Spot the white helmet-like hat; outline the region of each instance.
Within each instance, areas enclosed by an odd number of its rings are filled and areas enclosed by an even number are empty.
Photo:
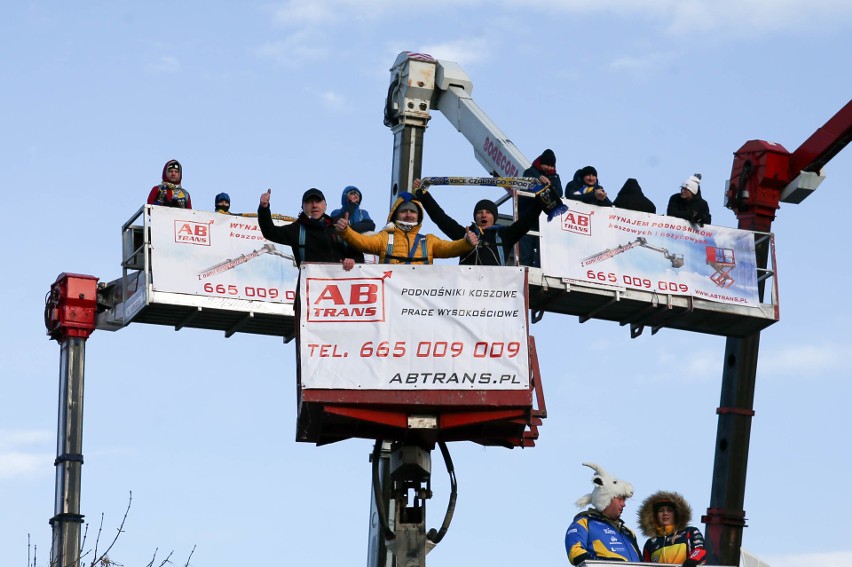
[[[634,492],[631,484],[625,481],[616,478],[611,475],[601,467],[594,463],[582,463],[583,465],[593,469],[596,473],[591,481],[596,485],[592,492],[582,497],[575,502],[578,507],[584,507],[591,504],[593,508],[600,512],[607,508],[614,497],[632,497]]]

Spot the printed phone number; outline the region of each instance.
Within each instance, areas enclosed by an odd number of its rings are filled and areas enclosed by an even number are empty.
[[[295,300],[295,291],[291,290],[285,290],[282,292],[275,288],[248,286],[239,287],[235,285],[213,284],[208,282],[203,285],[204,292],[217,295],[264,299],[277,299],[281,297],[291,301]]]
[[[387,341],[377,342],[370,341],[363,343],[359,351],[359,356],[363,358],[401,358],[407,356],[411,351],[417,358],[456,358],[466,353],[466,346],[464,342],[434,341],[419,341],[412,350],[406,341]],[[480,341],[474,344],[472,354],[474,358],[515,358],[521,351],[521,343],[516,341],[506,342],[501,341],[493,342]],[[347,357],[349,353],[343,351],[335,344],[307,343],[309,356],[314,357],[342,358]]]
[[[620,282],[625,285],[637,288],[650,289],[654,289],[654,282],[647,278],[643,278],[629,275],[623,275]],[[672,282],[659,279],[656,283],[656,290],[680,293],[688,293],[689,287],[686,283]],[[586,275],[589,280],[612,284],[618,284],[619,280],[618,276],[611,272],[607,272],[588,270]]]

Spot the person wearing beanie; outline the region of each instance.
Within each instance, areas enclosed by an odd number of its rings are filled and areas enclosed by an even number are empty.
[[[485,198],[477,202],[473,209],[473,222],[466,228],[448,215],[440,206],[429,191],[422,189],[420,178],[413,181],[413,190],[429,217],[447,237],[455,240],[463,237],[468,229],[477,235],[479,244],[471,251],[461,256],[459,265],[513,265],[512,258],[514,246],[530,229],[533,222],[537,221],[542,209],[537,199],[534,206],[528,207],[527,212],[511,225],[496,225],[499,216],[497,204]]]
[[[656,214],[656,207],[652,201],[645,196],[637,180],[633,178],[628,178],[619,192],[613,203],[614,207],[655,214]]]
[[[535,178],[545,185],[549,184],[551,188],[550,192],[554,200],[561,200],[564,194],[561,180],[556,169],[556,157],[554,151],[548,148],[543,151],[523,173],[523,177]],[[538,236],[524,235],[520,241],[520,265],[540,267],[540,245]],[[518,203],[518,218],[524,218],[530,213],[530,209],[535,209],[537,199],[521,198]],[[528,230],[539,231],[539,211]]]
[[[368,212],[361,208],[362,196],[360,189],[352,185],[344,187],[341,197],[341,208],[335,209],[330,216],[336,221],[348,213],[348,221],[353,230],[359,233],[371,232],[375,230],[375,223],[371,218]]]
[[[598,182],[598,172],[593,166],[589,165],[576,171],[572,180],[566,186],[566,198],[583,202],[592,205],[611,207],[613,204],[609,199],[605,190]]]
[[[633,496],[633,488],[631,484],[614,477],[596,463],[582,463],[596,472],[593,478],[594,490],[576,501],[577,507],[592,506],[586,510],[577,514],[566,532],[565,539],[565,546],[568,558],[572,565],[578,565],[588,560],[635,562],[642,561],[635,535],[624,523],[621,518],[626,499]]]
[[[155,185],[149,193],[147,204],[179,208],[192,209],[190,196],[188,191],[181,186],[182,176],[182,166],[177,160],[173,159],[166,162],[163,168],[162,175],[162,181],[159,185]]]
[[[215,212],[225,214],[231,214],[229,210],[230,208],[230,198],[228,194],[223,192],[216,195],[214,200]]]
[[[683,496],[677,492],[659,491],[644,499],[638,511],[638,519],[640,530],[648,539],[644,545],[642,561],[652,563],[680,564],[685,567],[695,567],[704,563],[707,557],[703,536],[698,529],[689,525],[692,513],[691,508]]]
[[[701,179],[701,173],[696,173],[685,180],[681,185],[680,191],[672,195],[669,200],[666,215],[681,218],[698,225],[702,227],[706,224],[711,224],[711,216],[708,205],[701,195],[700,185]]]
[[[327,205],[323,192],[316,188],[309,188],[302,196],[302,210],[294,222],[282,226],[274,224],[270,206],[271,189],[261,195],[257,213],[259,226],[264,238],[272,242],[286,245],[291,247],[297,266],[306,261],[311,262],[341,263],[346,271],[351,270],[355,263],[364,263],[363,254],[348,246],[338,235],[332,218],[326,214]]]
[[[358,233],[351,227],[345,214],[337,220],[335,226],[341,237],[351,246],[358,251],[379,256],[379,263],[400,264],[432,264],[435,258],[446,258],[457,257],[467,253],[478,244],[478,237],[468,230],[460,239],[448,241],[431,234],[424,235],[420,233],[424,216],[423,206],[411,193],[401,192],[395,201],[388,216],[388,225],[376,234],[367,235]]]

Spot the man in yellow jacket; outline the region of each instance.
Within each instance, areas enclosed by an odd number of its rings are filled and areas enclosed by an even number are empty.
[[[349,228],[348,219],[343,217],[337,221],[336,228],[347,243],[360,252],[378,255],[380,263],[401,264],[432,264],[434,258],[448,258],[457,257],[470,251],[478,244],[477,236],[467,230],[464,238],[450,242],[431,234],[423,235],[419,233],[425,213],[421,204],[411,193],[404,192],[399,194],[389,213],[387,226],[375,235],[360,234]]]

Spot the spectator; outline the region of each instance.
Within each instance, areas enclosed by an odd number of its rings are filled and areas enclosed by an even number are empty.
[[[162,183],[153,187],[150,192],[147,200],[147,204],[189,209],[192,208],[189,192],[181,186],[182,174],[182,166],[177,160],[171,159],[164,166],[162,174]]]
[[[696,173],[683,182],[679,193],[674,194],[670,198],[667,209],[667,215],[684,219],[703,227],[703,224],[711,224],[711,216],[708,205],[701,195],[700,187],[701,173]]]
[[[641,532],[649,538],[644,545],[642,562],[679,564],[685,567],[695,567],[704,563],[707,555],[702,534],[698,529],[689,525],[691,518],[691,508],[683,496],[675,492],[658,491],[643,501],[638,512],[638,519]]]
[[[223,192],[216,195],[214,202],[215,206],[215,212],[225,214],[230,214],[229,210],[230,208],[230,198],[228,194]]]
[[[524,177],[536,178],[543,184],[551,186],[551,193],[555,200],[561,200],[563,193],[563,188],[561,180],[556,170],[556,156],[552,149],[548,148],[534,160],[532,165],[522,173]],[[520,265],[540,267],[540,242],[538,236],[526,235],[520,240]],[[518,209],[518,218],[524,218],[529,214],[529,210],[535,208],[536,204],[529,198],[519,198]],[[540,228],[538,215],[528,229],[538,232]]]
[[[297,266],[306,261],[313,262],[342,263],[345,270],[350,270],[356,263],[364,263],[363,254],[347,246],[338,235],[335,229],[333,220],[326,213],[327,205],[324,195],[319,189],[310,188],[303,194],[302,209],[295,222],[280,227],[273,223],[270,207],[271,189],[261,195],[258,210],[258,223],[264,238],[273,242],[291,246]]]
[[[636,179],[632,178],[628,178],[616,197],[613,206],[620,208],[655,214],[656,212],[656,207],[653,202],[644,195],[641,188]]]
[[[572,180],[566,186],[566,196],[568,199],[580,201],[587,204],[610,207],[614,205],[609,199],[605,190],[598,182],[598,172],[593,166],[589,165],[576,171]]]
[[[577,506],[582,507],[591,504],[592,507],[576,515],[565,536],[565,545],[569,560],[573,566],[588,560],[641,562],[641,558],[635,536],[620,518],[625,506],[625,500],[633,495],[633,488],[631,484],[613,477],[598,465],[591,463],[582,463],[596,471],[592,481],[595,485],[593,491],[576,501]]]
[[[375,230],[375,224],[368,212],[360,207],[362,200],[362,193],[357,187],[349,185],[344,188],[341,198],[341,208],[332,211],[330,216],[336,221],[346,213],[348,213],[349,224],[352,229],[359,233],[371,232]]]
[[[504,265],[511,255],[514,245],[526,234],[533,222],[538,220],[541,210],[537,199],[534,207],[528,207],[525,215],[510,225],[497,225],[498,207],[492,200],[482,199],[474,206],[472,223],[469,230],[478,236],[479,244],[472,251],[462,256],[459,263],[463,265]],[[420,189],[421,183],[419,179],[413,181],[414,194],[424,207],[429,217],[445,235],[454,240],[464,237],[467,229],[446,214],[431,194],[426,189]]]
[[[336,227],[345,241],[359,251],[379,255],[379,263],[402,264],[414,263],[431,264],[434,258],[447,258],[460,256],[472,250],[478,243],[477,237],[467,229],[464,238],[453,241],[447,241],[431,234],[423,235],[419,233],[424,215],[423,206],[410,193],[404,192],[399,194],[388,216],[389,224],[381,231],[373,235],[361,235],[351,228],[346,214],[337,220]]]

